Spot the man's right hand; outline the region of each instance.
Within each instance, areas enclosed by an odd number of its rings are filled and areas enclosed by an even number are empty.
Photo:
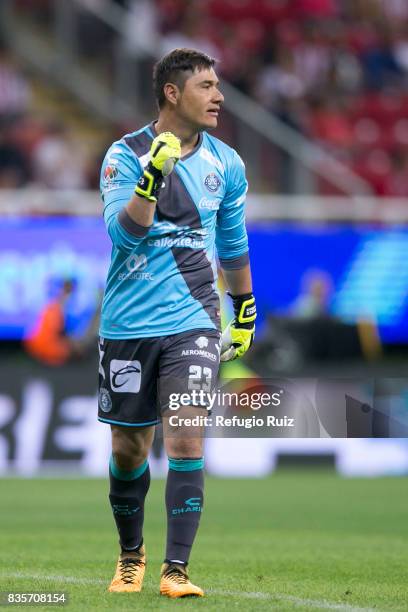
[[[179,161],[181,154],[181,144],[179,138],[170,132],[164,132],[153,140],[150,151],[150,158],[153,166],[162,173],[162,176],[168,176],[172,171],[175,164]]]
[[[136,194],[147,199],[156,204],[159,190],[161,186],[163,177],[169,175],[180,158],[181,154],[181,145],[180,141],[175,135],[170,132],[163,132],[153,140],[150,150],[150,160],[138,182],[135,189]]]

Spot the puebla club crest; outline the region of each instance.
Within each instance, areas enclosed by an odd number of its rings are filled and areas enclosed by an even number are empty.
[[[213,193],[217,191],[221,185],[221,181],[215,173],[211,173],[206,176],[204,183],[206,187],[209,191]]]
[[[109,392],[106,388],[101,388],[99,392],[99,406],[101,410],[102,411],[106,413],[110,412],[112,408],[112,401]]]

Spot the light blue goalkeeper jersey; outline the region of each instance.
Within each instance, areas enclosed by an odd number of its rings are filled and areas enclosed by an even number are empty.
[[[244,217],[244,207],[247,188],[244,165],[238,154],[226,144],[204,132],[195,148],[178,162],[173,172],[165,180],[161,189],[152,226],[145,228],[133,222],[124,208],[134,194],[135,186],[149,160],[149,150],[155,134],[152,123],[114,143],[107,152],[101,170],[101,189],[106,227],[112,242],[111,260],[102,308],[100,336],[110,339],[124,339],[165,336],[193,329],[220,329],[219,298],[216,287],[217,270],[216,251],[223,269],[240,269],[248,263],[248,243]]]

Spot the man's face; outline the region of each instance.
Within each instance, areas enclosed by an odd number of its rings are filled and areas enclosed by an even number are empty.
[[[216,74],[212,67],[209,69],[195,70],[193,74],[185,81],[184,88],[180,91],[180,95],[176,105],[176,109],[181,118],[195,127],[199,130],[217,128],[219,110],[224,98],[218,88],[219,82]]]

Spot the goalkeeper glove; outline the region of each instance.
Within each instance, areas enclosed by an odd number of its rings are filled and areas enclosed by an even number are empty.
[[[234,320],[230,322],[222,334],[221,352],[220,361],[229,361],[237,358],[243,356],[252,344],[255,333],[256,306],[254,297],[252,293],[241,295],[233,297],[230,293],[233,303],[235,316]]]
[[[146,167],[137,184],[135,190],[136,195],[143,197],[154,203],[157,203],[158,193],[162,183],[162,179],[170,174],[181,155],[181,148],[180,141],[175,135],[170,132],[163,132],[153,140],[150,151],[150,160]]]

